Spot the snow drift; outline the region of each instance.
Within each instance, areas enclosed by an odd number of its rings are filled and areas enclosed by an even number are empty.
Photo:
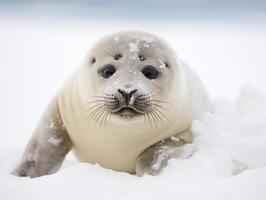
[[[204,113],[202,117],[194,121],[192,128],[195,138],[193,144],[188,144],[183,147],[184,159],[171,159],[167,168],[157,177],[153,177],[147,175],[141,178],[131,175],[102,168],[97,165],[93,165],[85,163],[78,163],[67,159],[64,164],[61,170],[56,174],[33,179],[16,177],[9,174],[16,161],[22,149],[17,149],[13,147],[5,148],[1,147],[0,158],[1,162],[0,167],[0,195],[2,200],[7,199],[55,199],[59,198],[70,199],[179,199],[242,199],[265,199],[266,195],[266,158],[265,154],[266,150],[266,96],[250,86],[247,86],[242,88],[235,102],[231,102],[228,98],[221,98],[217,99],[212,103],[210,111]],[[186,158],[186,155],[190,155],[194,151],[193,157]]]

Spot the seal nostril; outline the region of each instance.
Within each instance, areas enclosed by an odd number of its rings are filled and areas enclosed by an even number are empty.
[[[137,92],[137,89],[133,89],[130,93],[129,91],[130,98],[132,95],[133,94]]]
[[[124,90],[120,89],[118,89],[118,91],[122,96],[123,98],[126,94],[126,92]]]
[[[118,91],[122,96],[124,99],[126,103],[126,105],[128,105],[133,94],[137,92],[137,89],[133,89],[132,91],[128,92],[124,91],[126,90],[118,89]]]

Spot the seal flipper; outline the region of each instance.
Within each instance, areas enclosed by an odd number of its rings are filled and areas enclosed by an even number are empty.
[[[177,158],[182,157],[182,151],[181,147],[186,144],[190,142],[191,142],[190,137],[191,133],[189,129],[186,130],[176,135],[169,138],[163,140],[151,146],[141,153],[137,159],[136,166],[136,175],[140,177],[144,175],[145,174],[152,175],[154,176],[159,174],[167,165],[168,160],[172,159],[173,158]]]
[[[28,144],[21,160],[17,167],[13,170],[12,174],[19,176],[28,176],[32,178],[55,173],[60,167],[67,153],[68,153],[72,146],[70,139],[61,119],[56,96],[52,101],[43,115],[31,139]]]

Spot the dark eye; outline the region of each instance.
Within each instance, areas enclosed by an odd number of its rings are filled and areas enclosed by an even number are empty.
[[[142,71],[142,72],[144,75],[145,76],[149,79],[156,79],[158,77],[159,73],[157,69],[155,67],[151,66],[146,66]]]
[[[108,78],[113,75],[116,71],[115,67],[109,64],[105,66],[100,70],[100,72],[101,76],[105,78]]]

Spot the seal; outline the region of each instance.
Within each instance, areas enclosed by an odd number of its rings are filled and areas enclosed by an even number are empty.
[[[113,170],[135,174],[141,176],[145,173],[153,175],[159,174],[166,165],[169,159],[178,156],[183,145],[192,141],[192,136],[190,129],[192,121],[200,116],[208,108],[208,97],[205,91],[205,87],[195,74],[177,57],[173,49],[162,39],[152,34],[138,31],[125,31],[111,34],[99,41],[88,53],[82,63],[66,82],[53,99],[46,110],[29,143],[20,162],[13,172],[15,175],[35,177],[55,173],[60,167],[67,153],[72,150],[80,162],[97,163],[103,167]]]

